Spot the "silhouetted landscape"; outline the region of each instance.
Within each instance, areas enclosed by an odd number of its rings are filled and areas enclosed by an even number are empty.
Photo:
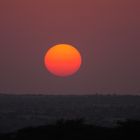
[[[90,96],[92,95],[80,96],[59,96],[29,95],[0,95],[0,129],[1,139],[17,139],[38,138],[59,139],[67,139],[67,140],[75,138],[80,139],[104,139],[105,137],[109,139],[120,139],[120,137],[130,137],[139,136],[140,126],[140,96],[128,96],[105,95],[107,96],[98,95]]]
[[[90,139],[99,140],[103,140],[107,139],[109,140],[128,139],[139,139],[140,137],[140,121],[132,120],[127,120],[123,122],[121,122],[121,121],[116,124],[118,124],[117,126],[112,128],[99,126],[87,124],[84,123],[82,119],[80,120],[81,119],[77,120],[59,120],[56,124],[43,126],[33,127],[35,128],[31,127],[25,128],[20,130],[15,133],[4,134],[0,136],[0,139],[3,140],[18,140],[35,139],[39,139],[56,140],[60,139],[61,140],[70,140],[74,139],[83,140],[92,140]]]

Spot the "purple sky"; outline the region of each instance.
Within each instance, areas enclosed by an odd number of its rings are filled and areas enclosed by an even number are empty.
[[[61,0],[0,0],[0,93],[17,93],[21,94],[25,93],[34,94],[40,93],[51,94],[93,94],[97,92],[103,94],[109,93],[128,94],[135,94],[140,93],[140,0]],[[44,68],[43,59],[45,53],[48,48],[59,43],[67,43],[76,46],[82,54],[83,58],[83,65],[78,73],[68,78],[60,78],[52,75]]]

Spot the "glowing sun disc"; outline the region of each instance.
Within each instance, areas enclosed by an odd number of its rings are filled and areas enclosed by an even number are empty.
[[[63,77],[72,75],[76,73],[80,68],[82,61],[81,55],[79,51],[73,46],[68,44],[60,44],[56,45],[48,49],[48,51],[46,52],[44,60],[45,66],[48,70],[51,73],[57,76],[61,76]]]

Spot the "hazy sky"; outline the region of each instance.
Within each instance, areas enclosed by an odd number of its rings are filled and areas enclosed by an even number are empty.
[[[17,93],[21,94],[24,93],[29,94],[27,93],[64,94],[93,94],[97,92],[104,94],[106,93],[133,94],[140,93],[140,0],[0,0],[0,93]],[[44,67],[43,60],[46,50],[53,45],[58,44],[59,43],[68,43],[77,47],[82,54],[83,60],[83,65],[78,73],[68,78],[61,78],[51,75]]]

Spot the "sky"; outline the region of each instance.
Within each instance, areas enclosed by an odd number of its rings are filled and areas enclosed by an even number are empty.
[[[140,0],[0,0],[0,93],[17,94],[47,94],[51,95],[62,94],[66,95],[70,94],[83,95],[99,93],[100,94],[140,94]],[[83,61],[81,68],[75,75],[65,78],[54,76],[47,71],[44,66],[44,56],[47,50],[52,46],[61,43],[67,43],[73,45],[81,52]]]

